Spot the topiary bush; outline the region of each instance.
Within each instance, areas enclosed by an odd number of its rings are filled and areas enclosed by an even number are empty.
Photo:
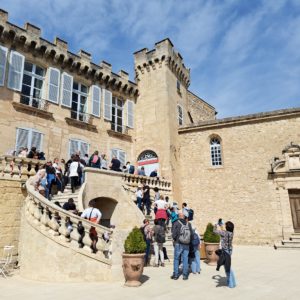
[[[208,223],[206,229],[205,233],[203,238],[204,242],[209,243],[219,243],[220,241],[220,237],[219,235],[214,233],[213,231],[214,225],[213,227],[212,223]]]
[[[140,229],[136,227],[134,227],[132,231],[129,234],[125,241],[124,245],[125,253],[128,254],[145,253],[146,247],[146,243],[144,240],[143,234],[142,233]]]

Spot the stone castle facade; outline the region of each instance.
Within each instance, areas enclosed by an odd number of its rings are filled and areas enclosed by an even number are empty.
[[[98,65],[92,62],[92,56],[83,50],[76,54],[69,51],[67,42],[56,37],[53,43],[42,38],[40,29],[28,22],[23,29],[8,22],[8,14],[1,9],[0,14],[0,123],[1,138],[0,152],[4,154],[25,147],[35,146],[51,160],[55,157],[66,158],[76,151],[89,155],[98,150],[110,157],[115,154],[124,165],[128,160],[138,167],[144,166],[148,175],[154,169],[158,169],[159,177],[172,181],[172,198],[179,203],[186,202],[195,210],[195,223],[203,233],[207,222],[215,222],[218,218],[231,219],[236,225],[236,241],[247,244],[260,244],[271,243],[300,229],[300,216],[295,211],[298,204],[291,204],[289,195],[300,189],[299,156],[295,150],[295,168],[285,170],[285,178],[289,177],[289,172],[293,172],[292,189],[286,182],[278,186],[278,180],[271,168],[273,161],[290,142],[300,143],[300,109],[291,109],[217,120],[215,108],[189,91],[190,71],[184,64],[182,56],[177,52],[169,38],[158,42],[153,50],[143,49],[134,53],[135,82],[129,81],[129,76],[124,70],[114,73],[110,64],[103,61]],[[291,156],[284,156],[287,162]]]

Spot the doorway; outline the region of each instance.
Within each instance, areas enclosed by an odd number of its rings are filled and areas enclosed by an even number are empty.
[[[141,167],[144,167],[145,173],[146,176],[150,176],[151,172],[155,170],[157,170],[158,176],[159,174],[159,162],[157,154],[154,151],[150,150],[146,150],[139,155],[138,160],[138,169],[141,169]]]
[[[117,203],[118,202],[113,199],[105,197],[101,197],[93,199],[95,202],[95,208],[98,208],[102,214],[101,220],[100,221],[100,225],[107,227],[109,227],[113,224],[111,224],[111,219],[116,207]]]
[[[300,233],[300,190],[289,190],[289,196],[291,211],[293,223],[293,225],[295,232]]]

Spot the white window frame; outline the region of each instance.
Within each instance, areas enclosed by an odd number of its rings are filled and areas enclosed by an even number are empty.
[[[38,67],[44,70],[44,74],[46,74],[46,69],[43,68],[35,64],[25,60],[24,65],[22,80],[21,79],[22,82],[21,93],[23,88],[23,83],[24,75],[30,76],[31,78],[30,89],[29,102],[28,106],[33,106],[33,100],[36,100],[38,103],[38,107],[40,107],[43,93],[45,88],[45,76],[41,76],[36,74],[35,75],[36,67]],[[42,87],[40,91],[40,98],[33,98],[33,95],[34,89],[38,89],[34,87],[35,79],[41,80],[43,83],[42,82]],[[32,71],[30,72],[25,70],[25,66],[26,62],[32,65]],[[25,95],[21,94],[21,96],[27,97],[29,96]],[[26,85],[26,86],[30,87],[27,85]]]
[[[183,125],[184,120],[183,113],[183,109],[182,105],[178,104],[177,107],[178,120],[178,124],[179,126]]]
[[[124,106],[125,108],[124,102],[123,100],[117,97],[112,97],[111,114],[111,129],[116,132],[124,133],[124,127],[125,129],[124,122]],[[122,120],[121,131],[122,132],[118,131],[118,128],[120,125],[119,126],[117,122],[118,118],[117,113],[117,109],[121,109],[122,111]],[[122,107],[118,106],[118,101],[121,101],[122,103]],[[113,104],[113,99],[115,99],[115,103],[117,104]],[[113,114],[113,107],[115,110],[115,114]],[[113,115],[115,120],[113,123]]]
[[[74,81],[73,82],[72,91],[71,108],[71,112],[76,113],[76,119],[78,120],[83,119],[80,121],[84,121],[84,123],[86,119],[86,115],[88,111],[88,102],[89,96],[88,98],[89,92],[89,87],[81,83]],[[77,94],[78,98],[77,107],[77,111],[75,111],[72,109],[73,99],[73,94]],[[85,97],[86,99],[86,100],[83,112],[80,112],[81,100],[82,98],[80,97]],[[87,91],[86,93],[82,92],[81,89],[82,86],[86,87]],[[74,89],[74,83],[78,84],[78,90]],[[80,114],[83,114],[81,117]]]
[[[69,147],[68,151],[69,155],[70,158],[72,154],[73,154],[75,153],[71,153],[71,141],[74,141],[78,143],[78,149],[75,151],[80,151],[81,146],[80,148],[81,143],[87,144],[88,153],[86,154],[89,154],[90,148],[90,144],[87,142],[83,140],[74,138],[70,138],[69,141]]]
[[[43,147],[44,135],[43,133],[33,128],[21,127],[17,127],[16,130],[15,148],[16,154],[19,149],[17,149],[18,133],[19,135],[18,129],[24,130],[28,130],[29,131],[28,136],[27,145],[26,147],[30,150],[32,146],[31,144],[32,140],[32,133],[35,132],[41,134],[41,149],[38,149],[36,150],[43,151]]]
[[[0,86],[4,86],[5,85],[6,73],[7,60],[8,54],[8,48],[4,47],[0,45],[0,48],[4,51],[5,55],[5,59],[4,64],[2,67],[0,64],[0,68],[3,68],[3,78],[1,82],[0,80]]]
[[[116,156],[121,163],[121,169],[125,164],[126,166],[126,158],[127,156],[125,151],[121,149],[117,148],[112,148],[110,152],[110,160],[112,160],[112,155],[113,157],[112,152],[115,151],[116,151],[117,155]],[[120,153],[123,152],[124,154],[124,164],[122,164],[122,161],[120,159]]]
[[[210,154],[211,166],[214,167],[222,167],[223,165],[222,150],[221,139],[217,137],[212,137],[210,140]]]
[[[132,128],[134,128],[134,101],[127,99],[127,127]],[[129,112],[129,108],[131,104],[132,110],[131,115]],[[132,122],[130,125],[130,118],[129,120],[130,115],[132,118]]]
[[[51,67],[49,67],[48,70],[48,82],[47,97],[47,101],[48,101],[52,103],[58,104],[59,103],[60,93],[61,74],[59,69]],[[52,83],[51,82],[50,77],[51,79],[51,72],[58,72],[58,84],[57,86]],[[57,99],[55,100],[50,99],[50,89],[53,85],[54,88],[57,88]]]

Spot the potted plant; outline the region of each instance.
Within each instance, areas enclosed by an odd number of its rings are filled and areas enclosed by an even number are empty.
[[[213,227],[212,223],[208,223],[206,230],[204,234],[203,240],[204,240],[206,256],[207,260],[207,264],[213,266],[217,264],[218,257],[215,253],[215,251],[219,249],[220,237],[219,235],[214,233],[213,230],[214,227]]]
[[[144,264],[144,258],[145,254],[146,246],[143,235],[140,229],[135,226],[129,234],[125,241],[124,246],[124,252],[122,256],[123,260],[123,270],[125,278],[125,286],[136,287],[141,285],[140,278],[143,272]]]

